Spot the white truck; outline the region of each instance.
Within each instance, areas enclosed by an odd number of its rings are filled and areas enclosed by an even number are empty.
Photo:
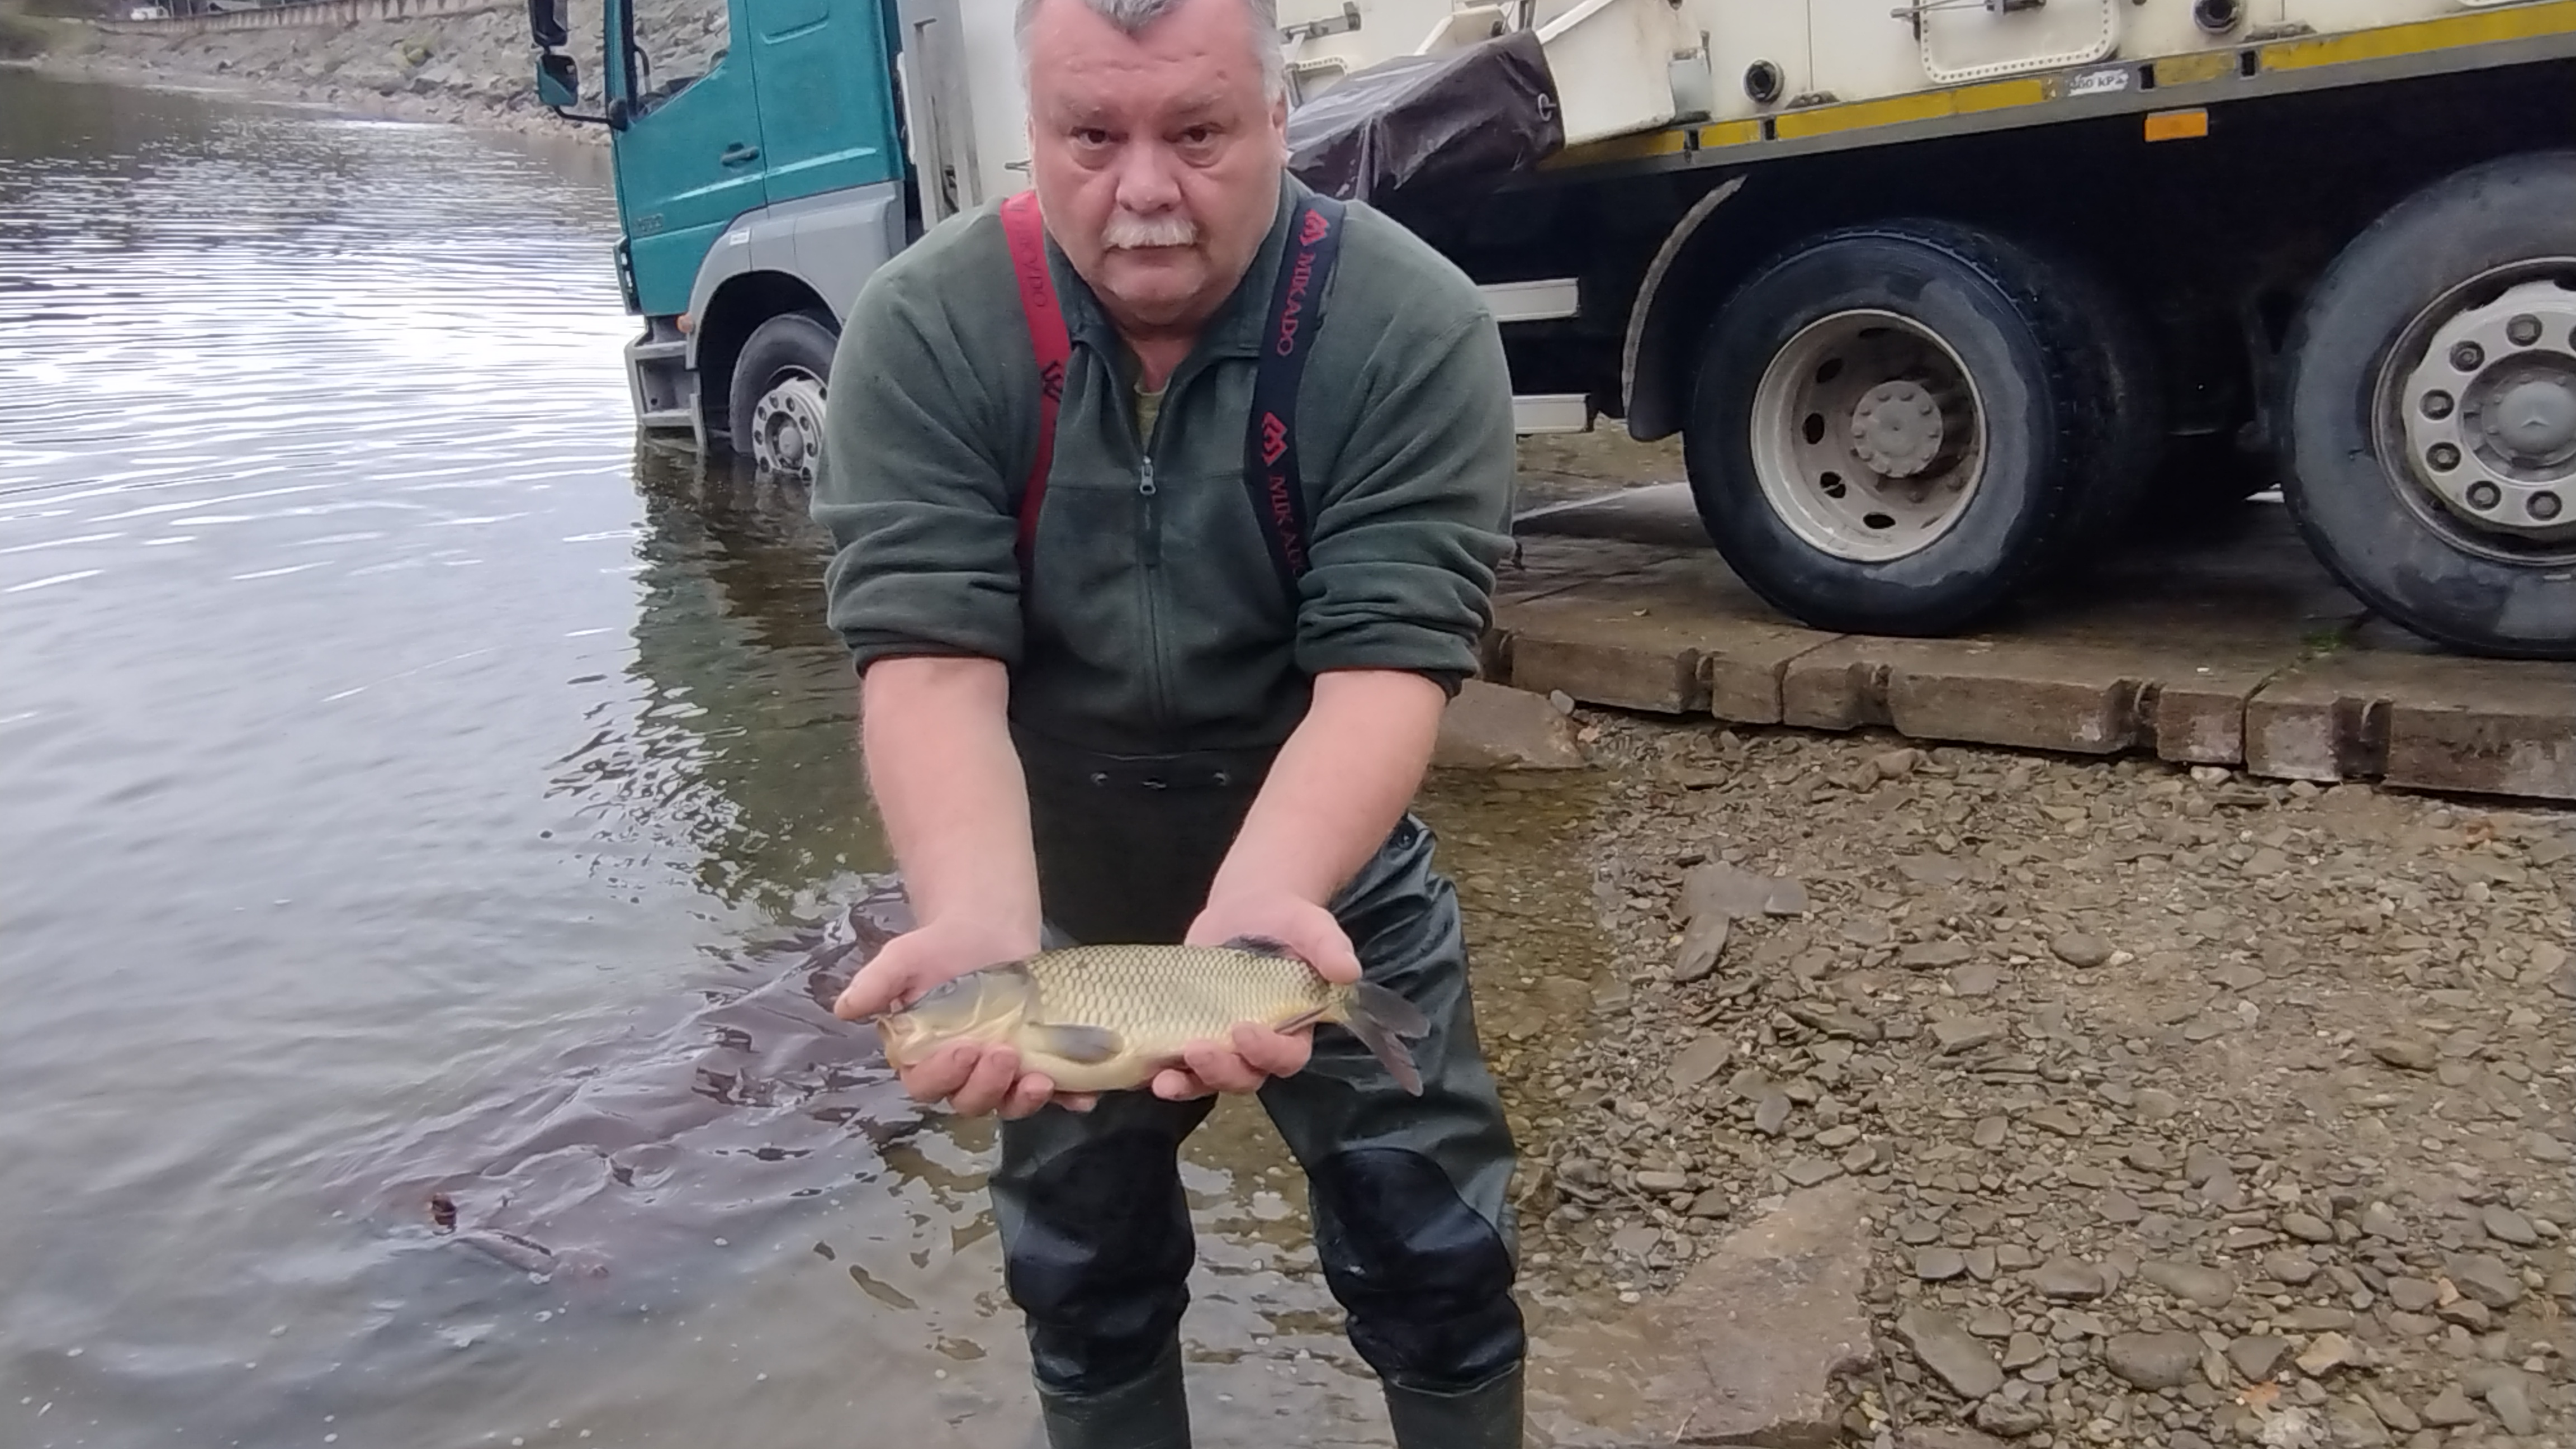
[[[1511,356],[1519,426],[1533,433],[1617,424],[1639,440],[1679,436],[1702,523],[1734,571],[1782,613],[1823,628],[1928,635],[1974,628],[2036,580],[2082,569],[2147,515],[2224,507],[2277,484],[2308,546],[2383,616],[2458,650],[2576,660],[2576,0],[1279,0],[1277,21],[1292,84],[1291,140],[1301,175],[1394,213],[1487,287]],[[1008,0],[731,0],[736,51],[763,34],[763,7],[869,9],[882,20],[905,161],[897,247],[944,216],[1025,187],[1027,147]],[[636,350],[638,411],[793,471],[821,381],[807,361],[750,376],[734,365],[762,317],[718,307],[787,307],[800,293],[778,276],[737,286],[742,269],[794,272],[794,249],[711,248],[685,317],[651,317]],[[806,315],[828,333],[855,284],[842,274],[804,290]],[[832,200],[793,203],[810,233]]]

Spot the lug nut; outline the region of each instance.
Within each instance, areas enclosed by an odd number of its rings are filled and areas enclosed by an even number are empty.
[[[2427,451],[2427,460],[2434,469],[2447,472],[2459,464],[2461,455],[2457,447],[2448,443],[2437,443]]]
[[[2500,490],[2491,482],[2481,481],[2467,489],[2466,498],[2472,507],[2482,512],[2493,510],[2501,500]]]
[[[2454,399],[2446,392],[2436,390],[2426,394],[2421,401],[2421,410],[2426,418],[2438,420],[2448,417],[2454,409]]]
[[[2555,519],[2561,511],[2561,501],[2555,493],[2542,492],[2534,494],[2527,504],[2527,510],[2533,518],[2546,522]]]
[[[2450,355],[2452,365],[2457,371],[2472,372],[2482,366],[2484,361],[2484,351],[2475,343],[2463,342],[2453,348]]]
[[[2515,346],[2528,347],[2537,342],[2541,334],[2541,324],[2536,317],[2526,314],[2516,316],[2509,321],[2506,335]]]

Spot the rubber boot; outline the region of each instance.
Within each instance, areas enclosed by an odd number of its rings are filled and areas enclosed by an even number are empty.
[[[1179,1349],[1175,1343],[1138,1380],[1098,1393],[1070,1394],[1039,1384],[1038,1391],[1043,1442],[1051,1449],[1190,1449],[1191,1429]]]
[[[1456,1392],[1438,1392],[1383,1385],[1397,1449],[1521,1449],[1524,1441],[1523,1367],[1518,1365],[1478,1387]]]

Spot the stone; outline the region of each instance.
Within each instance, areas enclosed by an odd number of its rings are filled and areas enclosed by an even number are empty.
[[[1727,1039],[1712,1033],[1698,1037],[1676,1056],[1668,1070],[1669,1080],[1677,1087],[1694,1087],[1704,1082],[1723,1069],[1732,1058],[1733,1046]]]
[[[2286,1339],[2272,1335],[2240,1336],[2230,1341],[2225,1351],[2228,1362],[2247,1380],[2259,1383],[2269,1378],[2289,1352],[2291,1346]]]
[[[2055,937],[2050,944],[2051,953],[2066,964],[2082,969],[2092,969],[2105,964],[2113,953],[2110,945],[2099,937],[2080,932],[2068,932]]]
[[[2537,1245],[2541,1238],[2529,1219],[2522,1213],[2500,1205],[2488,1205],[2481,1214],[2481,1224],[2488,1235],[2508,1244],[2526,1247]]]
[[[2496,1256],[2485,1254],[2451,1254],[2446,1257],[2445,1273],[2462,1293],[2489,1309],[2501,1310],[2512,1306],[2524,1296],[2525,1288],[2518,1276]]]
[[[2172,1170],[2173,1162],[2171,1156],[2158,1143],[2142,1142],[2129,1147],[2123,1151],[2123,1160],[2139,1172],[2160,1176]]]
[[[2139,1277],[2179,1298],[2205,1308],[2222,1308],[2235,1296],[2235,1279],[2225,1271],[2196,1264],[2165,1260],[2150,1260],[2140,1266]]]
[[[2338,1399],[2328,1404],[2325,1415],[2329,1431],[2329,1439],[2336,1449],[2382,1449],[2393,1442],[2378,1416],[2364,1403],[2348,1399]]]
[[[1711,1247],[1669,1291],[1613,1320],[1565,1325],[1553,1340],[1576,1362],[1625,1361],[1649,1370],[1639,1381],[1653,1385],[1649,1415],[1668,1423],[1689,1422],[1696,1442],[1776,1445],[1784,1449],[1827,1449],[1842,1438],[1840,1382],[1876,1362],[1871,1319],[1864,1299],[1869,1261],[1867,1206],[1861,1185],[1847,1179],[1785,1195],[1777,1209],[1737,1229]]]
[[[1917,1424],[1907,1426],[1899,1432],[1894,1442],[1897,1449],[2004,1449],[2002,1442],[1983,1432],[1948,1424]]]
[[[2001,980],[2000,970],[1993,963],[1979,961],[1966,963],[1955,968],[1949,973],[1949,984],[1954,994],[1963,998],[1979,998],[1991,995],[1999,988]]]
[[[2298,1354],[2295,1361],[2302,1372],[2313,1378],[2321,1377],[2332,1370],[2354,1361],[2355,1355],[2354,1346],[2342,1333],[2329,1331],[2318,1335],[2307,1349]]]
[[[1764,1092],[1757,1102],[1754,1123],[1756,1130],[1766,1136],[1776,1136],[1784,1129],[1792,1107],[1791,1100],[1783,1093],[1775,1089]]]
[[[1689,1180],[1685,1173],[1655,1170],[1642,1170],[1634,1173],[1634,1183],[1640,1191],[1659,1194],[1668,1194],[1688,1190]]]
[[[2034,1333],[2016,1332],[2010,1337],[2001,1359],[2002,1367],[2009,1371],[2017,1371],[2038,1362],[2049,1355],[2048,1347]]]
[[[2293,1212],[2283,1215],[2280,1228],[2288,1235],[2308,1243],[2329,1244],[2336,1240],[2333,1226],[2308,1213]]]
[[[2538,1433],[2538,1420],[2529,1402],[2527,1391],[2519,1381],[2501,1381],[2488,1385],[2485,1395],[2488,1404],[2509,1432],[2517,1436],[2528,1437]]]
[[[1972,1132],[1971,1142],[1978,1148],[1991,1151],[2003,1146],[2009,1135],[2009,1121],[2000,1115],[1981,1118]]]
[[[2138,1203],[2126,1193],[2116,1188],[2105,1190],[2101,1200],[2100,1211],[2106,1221],[2115,1225],[2126,1225],[2138,1223],[2144,1215]]]
[[[2084,1130],[2081,1122],[2066,1107],[2053,1105],[2036,1110],[2029,1114],[2026,1120],[2032,1124],[2064,1136],[2072,1137],[2081,1136]]]
[[[1678,948],[1672,979],[1678,984],[1688,984],[1701,980],[1713,973],[1728,942],[1731,927],[1729,916],[1721,910],[1694,914],[1689,920]]]
[[[2439,1053],[2434,1045],[2420,1039],[2397,1037],[2385,1037],[2373,1041],[2369,1048],[2373,1056],[2385,1064],[2407,1070],[2421,1072],[2433,1070],[2439,1064]]]
[[[1989,1351],[1952,1315],[1917,1304],[1900,1316],[1894,1327],[1896,1337],[1910,1349],[1918,1361],[1962,1398],[1971,1401],[1982,1399],[2002,1386],[2005,1374]]]
[[[2301,1305],[2280,1315],[2277,1322],[2291,1331],[2305,1333],[2331,1332],[2351,1329],[2356,1319],[2351,1311],[2324,1305]]]
[[[2008,1437],[2019,1437],[2033,1434],[2048,1424],[2047,1415],[2034,1405],[2013,1403],[1999,1398],[1989,1398],[1978,1405],[1973,1420],[1979,1428]]]
[[[1998,1270],[1996,1249],[1989,1247],[1978,1247],[1965,1251],[1963,1258],[1968,1274],[1977,1281],[1986,1282],[1993,1280]]]
[[[2005,1026],[1997,1019],[1985,1017],[1946,1018],[1932,1023],[1931,1030],[1939,1050],[1943,1055],[1955,1055],[1996,1040],[2002,1036]]]
[[[1436,768],[1482,770],[1515,769],[1574,769],[1589,763],[1576,738],[1576,726],[1543,695],[1471,678],[1465,681],[1443,711],[1431,762]]]
[[[2304,1285],[2313,1279],[2318,1271],[2317,1265],[2304,1252],[2285,1249],[2266,1254],[2262,1260],[2262,1268],[2266,1277],[2291,1286]]]
[[[2197,1367],[2202,1344],[2195,1334],[2178,1331],[2120,1333],[2109,1337],[2104,1346],[2104,1362],[2113,1374],[2139,1389],[2157,1390],[2179,1388],[2191,1378]]]
[[[2048,1261],[2030,1274],[2031,1285],[2046,1297],[2064,1300],[2083,1300],[2098,1297],[2106,1290],[2101,1273],[2091,1265],[2069,1257],[2057,1257]]]
[[[1968,943],[1953,938],[1939,941],[1915,943],[1904,947],[1899,953],[1898,964],[1910,970],[1934,970],[1954,966],[1969,960],[1974,953]]]
[[[1927,1281],[1946,1281],[1965,1273],[1965,1260],[1960,1250],[1943,1246],[1933,1246],[1916,1250],[1913,1270],[1918,1278]]]
[[[1802,1156],[1791,1160],[1781,1169],[1782,1175],[1798,1187],[1809,1188],[1842,1175],[1842,1170],[1838,1163],[1814,1156]]]
[[[2134,1095],[2132,1106],[2140,1120],[2149,1124],[2171,1120],[2181,1112],[2181,1099],[2175,1094],[2162,1088],[2146,1087],[2137,1089]]]
[[[2011,1338],[2015,1333],[2013,1317],[2000,1307],[1989,1306],[1977,1310],[1966,1321],[1966,1328],[1971,1334],[1983,1338]]]
[[[1687,921],[1710,915],[1721,915],[1739,920],[1768,915],[1781,916],[1802,914],[1807,904],[1804,886],[1795,879],[1757,874],[1722,861],[1706,861],[1686,871],[1680,893],[1681,918]]]
[[[2398,1310],[2416,1314],[2427,1313],[2436,1306],[2439,1295],[2434,1285],[2421,1279],[2400,1276],[2387,1279],[2387,1296]]]
[[[2422,1420],[2394,1393],[2376,1384],[2364,1386],[2363,1399],[2385,1426],[2400,1433],[2412,1434],[2423,1428]]]
[[[2445,1388],[2420,1410],[2420,1418],[2425,1425],[2436,1428],[2449,1428],[2475,1423],[2479,1417],[2478,1411],[2457,1385]]]

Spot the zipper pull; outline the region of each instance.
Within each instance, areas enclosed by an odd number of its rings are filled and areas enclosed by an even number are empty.
[[[1139,487],[1140,494],[1151,497],[1156,491],[1156,485],[1154,481],[1152,461],[1149,454],[1142,459]]]

